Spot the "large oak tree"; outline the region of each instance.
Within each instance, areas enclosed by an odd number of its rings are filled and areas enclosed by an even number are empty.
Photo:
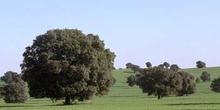
[[[44,34],[37,36],[32,45],[27,47],[25,52],[23,53],[24,59],[21,65],[23,74],[23,79],[28,82],[29,92],[31,97],[47,97],[58,100],[64,98],[65,98],[65,104],[71,104],[71,100],[75,100],[82,101],[91,99],[93,95],[106,95],[113,83],[112,70],[115,54],[108,49],[106,49],[103,41],[99,39],[97,35],[90,34],[86,35],[82,33],[82,31],[75,29],[57,29],[53,30],[49,30]]]

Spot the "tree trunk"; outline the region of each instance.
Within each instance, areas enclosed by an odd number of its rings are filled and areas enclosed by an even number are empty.
[[[162,94],[158,94],[158,99],[162,99],[163,97],[163,95]]]
[[[161,97],[158,93],[158,99],[161,99]]]
[[[70,105],[71,104],[70,100],[70,96],[66,96],[65,99],[64,105]]]

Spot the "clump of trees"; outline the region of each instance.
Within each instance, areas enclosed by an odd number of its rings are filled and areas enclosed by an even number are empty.
[[[220,91],[220,77],[216,78],[212,81],[212,82],[210,86],[211,90],[217,93],[219,93]]]
[[[207,71],[203,71],[200,77],[203,82],[210,81],[211,81],[211,79],[210,75]]]
[[[128,77],[127,81],[129,85],[133,87],[134,83],[139,86],[142,90],[143,93],[147,93],[149,95],[154,95],[158,97],[158,99],[160,99],[164,97],[164,96],[175,95],[181,96],[189,94],[195,93],[195,86],[194,77],[188,73],[186,72],[178,72],[165,68],[158,67],[154,67],[152,68],[142,69],[140,72],[140,74],[138,74]],[[129,82],[133,82],[131,83],[129,84]]]
[[[131,70],[134,71],[135,74],[137,72],[141,69],[140,66],[136,65],[132,65]]]
[[[164,62],[164,63],[158,65],[157,67],[163,68],[170,69],[176,72],[180,69],[178,65],[176,64],[171,64],[171,66],[168,62]]]
[[[70,105],[72,101],[76,100],[81,101],[89,100],[95,95],[99,96],[108,94],[110,87],[114,84],[114,79],[111,72],[113,68],[113,64],[115,56],[115,54],[108,49],[106,49],[103,41],[99,39],[99,36],[91,34],[85,34],[81,31],[76,29],[55,29],[48,31],[44,34],[37,36],[32,45],[27,47],[23,55],[24,59],[21,65],[22,71],[24,73],[23,78],[28,84],[30,96],[37,98],[42,97],[46,97],[57,100],[66,98],[64,104]]]
[[[3,100],[7,103],[24,103],[27,99],[26,91],[25,86],[26,88],[25,83],[22,79],[20,74],[19,74],[15,72],[9,71],[5,73],[4,76],[1,77],[1,80],[5,82],[6,85],[4,85],[1,87],[0,88],[0,94],[2,98],[3,96]]]
[[[196,67],[199,68],[205,68],[206,67],[206,63],[202,61],[197,61],[196,63]]]
[[[126,69],[130,69],[129,68],[135,73],[139,71],[141,69],[140,66],[130,63],[127,63],[126,65]]]

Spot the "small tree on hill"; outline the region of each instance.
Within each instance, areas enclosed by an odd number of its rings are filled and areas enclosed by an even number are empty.
[[[211,90],[217,93],[219,93],[220,91],[220,77],[216,78],[212,81],[212,82],[210,86]]]
[[[8,71],[10,72],[6,72],[5,75],[1,77],[1,81],[2,80],[7,84],[3,86],[0,91],[2,92],[0,94],[4,97],[4,101],[7,103],[24,103],[27,99],[25,86],[25,82],[22,79],[20,75],[14,72]]]
[[[128,85],[132,87],[133,86],[136,84],[137,79],[135,75],[132,75],[128,77],[127,80]]]
[[[179,66],[176,64],[172,64],[170,67],[170,69],[176,72],[179,70]]]
[[[170,66],[171,65],[167,62],[165,62],[162,64],[166,67],[164,68],[169,68]]]
[[[135,74],[137,72],[140,70],[140,66],[136,65],[132,65],[131,68],[132,72],[133,70]]]
[[[196,64],[197,68],[205,68],[206,67],[206,63],[201,61],[197,61]]]
[[[203,82],[210,81],[211,79],[210,74],[206,71],[202,72],[202,73],[200,77],[201,78]]]
[[[129,62],[129,63],[126,64],[126,69],[127,69],[131,68],[133,64]]]
[[[148,68],[152,67],[152,66],[151,62],[146,62],[146,67]]]

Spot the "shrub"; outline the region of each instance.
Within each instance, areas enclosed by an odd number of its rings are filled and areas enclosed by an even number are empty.
[[[128,85],[132,87],[133,86],[136,84],[136,76],[132,75],[128,77],[127,80]]]
[[[220,77],[216,78],[212,81],[212,82],[210,86],[211,90],[218,93],[220,92]]]
[[[197,82],[195,83],[200,83],[201,81],[201,79],[197,77],[195,81]]]
[[[207,71],[203,71],[200,77],[203,82],[210,81],[211,80],[210,75]]]

